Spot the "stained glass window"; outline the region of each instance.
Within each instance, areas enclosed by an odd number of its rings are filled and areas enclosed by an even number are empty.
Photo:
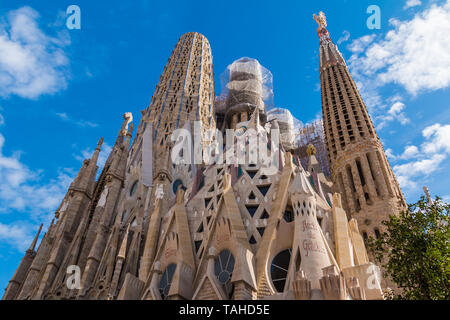
[[[278,292],[283,292],[287,277],[289,265],[291,257],[291,249],[288,249],[281,252],[275,256],[272,262],[270,271],[273,284]]]
[[[233,254],[228,250],[222,250],[219,254],[215,261],[215,274],[219,281],[222,285],[229,298],[231,298],[233,293],[234,287],[231,281],[232,274],[234,269],[235,260]]]

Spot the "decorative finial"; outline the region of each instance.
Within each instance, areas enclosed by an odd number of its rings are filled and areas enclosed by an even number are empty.
[[[319,25],[319,29],[323,29],[327,27],[327,23],[325,14],[323,13],[325,12],[320,11],[318,16],[315,14],[313,14],[313,17],[314,19],[317,23]]]
[[[124,120],[128,120],[128,124],[129,123],[133,121],[132,113],[130,112],[126,112],[123,116]]]
[[[30,246],[29,251],[34,251],[35,249],[36,244],[38,240],[38,238],[42,229],[43,225],[44,224],[41,224],[39,229],[31,245]]]
[[[308,156],[316,155],[316,148],[313,146],[315,145],[309,144],[306,151]]]
[[[127,133],[128,129],[128,125],[133,121],[133,117],[131,112],[126,112],[123,116],[124,120],[122,124],[122,125],[119,136],[125,136]]]
[[[313,17],[319,26],[317,30],[318,35],[322,43],[332,42],[331,41],[328,30],[326,29],[327,25],[326,17],[324,13],[322,11],[318,13],[320,14],[319,15],[313,14]]]
[[[102,136],[98,142],[97,147],[96,149],[100,149],[103,143],[104,139]]]

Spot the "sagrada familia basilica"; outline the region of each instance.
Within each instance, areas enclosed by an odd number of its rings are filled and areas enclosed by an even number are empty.
[[[167,62],[148,107],[141,112],[142,116],[133,138],[134,125],[131,113],[127,113],[112,150],[101,172],[97,174],[97,163],[102,144],[100,140],[91,158],[85,161],[55,213],[55,217],[37,248],[38,234],[23,258],[5,291],[3,299],[129,299],[140,300],[181,299],[252,300],[256,299],[343,300],[383,299],[383,289],[392,285],[369,258],[364,241],[369,236],[378,237],[383,230],[382,221],[408,208],[362,98],[341,54],[328,33],[325,15],[321,12],[315,19],[319,26],[317,30],[320,40],[319,58],[324,138],[322,144],[328,158],[327,163],[315,156],[321,144],[307,146],[303,160],[297,149],[289,111],[280,109],[268,110],[271,93],[270,73],[254,59],[242,58],[232,63],[225,73],[225,85],[221,95],[216,98],[211,49],[205,36],[194,32],[182,35]],[[174,163],[173,151],[180,140],[173,137],[178,128],[202,139],[188,152],[181,150],[183,160],[207,153],[217,160],[215,152],[233,156],[236,152],[249,150],[252,145],[246,135],[252,131],[273,155],[267,158],[275,170],[267,170],[267,161],[209,161]],[[274,145],[272,136],[278,129],[280,133],[280,143]],[[233,129],[234,137],[224,134]],[[207,132],[217,132],[214,139]],[[217,149],[218,141],[226,141]]]

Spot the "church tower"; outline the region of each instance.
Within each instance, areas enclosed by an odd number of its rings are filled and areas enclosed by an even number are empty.
[[[96,166],[102,139],[90,160],[86,160],[56,214],[57,222],[51,225],[35,254],[33,243],[12,279],[4,299],[173,300],[197,300],[312,299],[341,300],[382,299],[377,267],[370,263],[356,219],[348,219],[339,194],[332,194],[332,182],[323,174],[315,156],[315,149],[310,146],[307,169],[302,166],[298,157],[285,150],[275,138],[279,123],[266,119],[272,96],[271,74],[254,59],[242,58],[230,65],[223,108],[219,122],[224,129],[235,129],[232,135],[226,135],[226,148],[222,148],[220,135],[217,131],[213,140],[208,131],[215,129],[214,86],[211,51],[207,38],[197,33],[187,33],[180,38],[165,67],[149,106],[144,111],[130,146],[134,125],[131,113],[126,113],[116,142],[98,179]],[[345,158],[351,170],[371,170],[370,165],[375,169],[372,180],[365,176],[368,185],[379,190],[381,199],[377,203],[364,182],[358,185],[358,191],[365,189],[376,206],[375,217],[388,208],[395,212],[401,195],[389,166],[376,161],[377,152],[384,157],[381,145],[376,137],[370,138],[369,130],[374,131],[370,122],[363,128],[364,139],[355,136],[354,142],[360,149],[353,151],[357,158]],[[324,42],[321,55],[329,57],[321,64],[326,65],[333,54],[346,71],[345,63],[335,47]],[[202,153],[208,157],[211,150],[225,153],[226,161],[199,161],[194,156]],[[365,108],[355,107],[355,114],[362,119]],[[183,163],[173,161],[172,154],[179,155]],[[191,143],[185,148],[178,148],[180,143]],[[342,158],[344,150],[338,149],[337,156]],[[351,99],[359,97],[355,88]],[[356,217],[366,211],[352,212]],[[334,172],[340,172],[340,167],[335,165]],[[345,198],[347,207],[352,198]],[[252,148],[258,144],[259,153]]]
[[[160,227],[169,219],[167,213],[175,201],[178,189],[186,190],[186,197],[188,199],[192,184],[201,172],[196,170],[200,163],[194,163],[194,155],[190,154],[191,161],[184,164],[172,162],[172,152],[178,141],[176,130],[182,129],[189,131],[193,144],[195,128],[201,128],[200,133],[215,129],[214,92],[214,79],[211,47],[206,37],[196,32],[191,32],[181,35],[165,66],[148,107],[141,112],[142,116],[130,150],[123,190],[119,203],[117,214],[121,215],[119,223],[132,225],[130,231],[135,233],[134,238],[140,232],[146,240],[140,245],[139,236],[133,241],[133,250],[136,250],[134,261],[131,265],[129,256],[134,254],[129,246],[123,269],[139,276],[142,281],[146,281],[157,249],[157,244],[164,227]],[[122,276],[118,283],[125,281]]]
[[[342,200],[344,208],[349,216],[357,219],[363,237],[372,236],[377,237],[381,231],[381,221],[386,220],[391,215],[396,214],[407,206],[397,181],[386,157],[383,146],[378,137],[365,105],[353,79],[350,74],[342,55],[330,38],[324,13],[320,12],[319,16],[313,15],[319,26],[317,30],[320,41],[319,53],[321,90],[323,121],[326,139],[326,143],[332,177],[336,190],[342,194]]]
[[[145,172],[139,172],[141,167],[147,170],[152,165],[152,172],[147,173],[151,182],[158,176],[167,180],[165,193],[170,196],[171,200],[175,199],[176,191],[179,186],[186,187],[195,177],[195,167],[190,165],[174,165],[171,160],[171,151],[176,142],[172,140],[174,131],[178,129],[185,129],[194,134],[194,121],[201,122],[201,127],[204,133],[207,129],[215,130],[214,93],[214,79],[211,48],[207,38],[196,32],[186,33],[180,37],[165,66],[149,105],[142,113],[142,117],[130,153],[129,172],[135,171],[140,177],[141,182]],[[152,154],[152,163],[146,161],[144,154],[150,149],[150,144],[152,149],[148,154]],[[153,183],[146,183],[147,187]]]

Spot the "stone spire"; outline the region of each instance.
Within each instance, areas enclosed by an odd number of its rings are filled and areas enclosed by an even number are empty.
[[[107,170],[105,174],[105,185],[102,192],[106,195],[105,200],[98,203],[93,214],[92,228],[90,229],[86,240],[93,244],[85,249],[90,250],[87,256],[86,265],[81,281],[81,288],[78,295],[82,299],[96,280],[96,274],[105,251],[107,241],[111,233],[115,218],[115,210],[123,184],[125,176],[126,166],[129,155],[129,145],[134,125],[133,123],[128,127],[132,118],[131,113],[125,113],[123,123],[117,140],[107,161]],[[125,136],[122,140],[119,138]]]
[[[321,11],[318,16],[314,14],[313,16],[319,26],[317,30],[318,36],[320,40],[320,67],[321,71],[329,66],[334,65],[339,65],[346,66],[345,61],[342,55],[335,44],[332,41],[329,33],[327,29],[327,24],[325,14]]]
[[[332,41],[326,28],[327,25],[325,15],[321,12],[318,16],[314,15],[315,20],[319,23],[318,33],[320,40],[320,73],[323,120],[326,142],[333,182],[337,192],[342,194],[343,206],[349,216],[356,218],[362,233],[375,236],[382,228],[381,222],[406,207],[404,198],[384,152],[383,146],[378,137],[366,107],[342,56]]]
[[[124,120],[122,124],[121,128],[119,131],[118,136],[116,140],[115,145],[121,144],[123,142],[124,138],[127,134],[128,130],[128,125],[133,122],[133,117],[131,112],[126,112],[123,116]]]
[[[28,250],[29,251],[33,252],[35,251],[35,247],[37,243],[41,230],[42,230],[43,224],[41,224],[39,229],[35,237]]]
[[[10,300],[15,298],[20,293],[20,289],[22,285],[26,279],[28,272],[36,255],[35,248],[38,238],[44,224],[41,224],[39,229],[35,237],[30,246],[20,263],[15,273],[9,283],[5,291],[5,293],[2,299],[5,300]]]
[[[85,191],[90,194],[92,193],[96,175],[98,167],[97,168],[97,163],[103,142],[103,138],[100,138],[94,151],[90,159],[84,160],[83,164],[77,176],[72,183],[71,188],[73,188],[81,191]]]

